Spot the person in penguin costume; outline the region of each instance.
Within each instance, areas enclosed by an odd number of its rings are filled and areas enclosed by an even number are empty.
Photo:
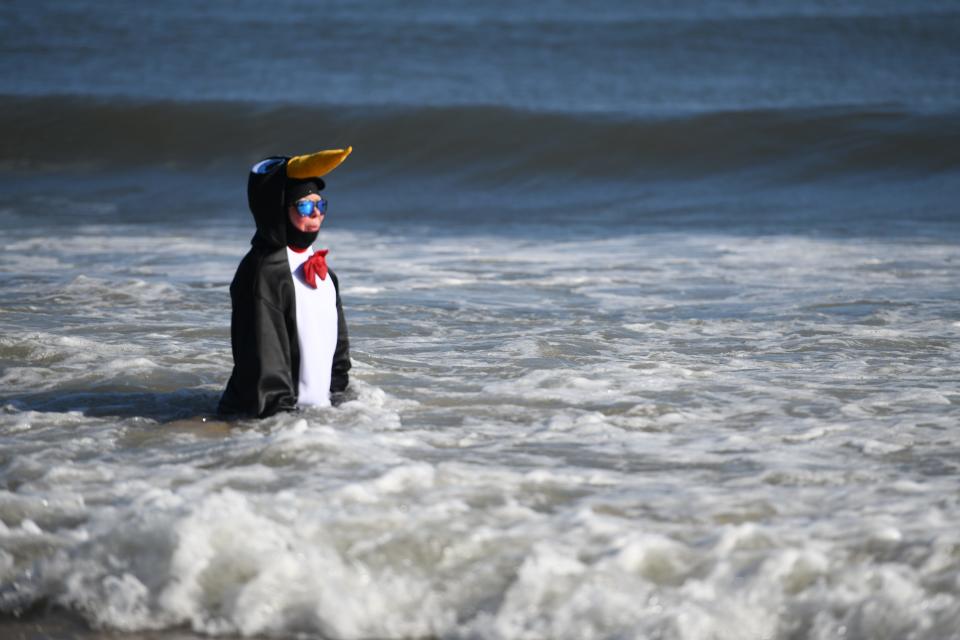
[[[253,165],[248,178],[248,202],[257,227],[249,251],[240,263],[230,287],[232,305],[231,336],[234,367],[218,407],[219,414],[266,417],[305,405],[326,406],[348,387],[348,372],[351,367],[348,336],[336,274],[326,266],[326,250],[314,251],[312,245],[326,214],[327,202],[320,194],[325,185],[322,177],[336,168],[352,152],[352,147],[292,157],[271,156]]]

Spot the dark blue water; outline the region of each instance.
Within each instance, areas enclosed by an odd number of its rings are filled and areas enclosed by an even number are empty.
[[[497,105],[536,111],[645,114],[771,108],[896,105],[918,108],[955,108],[960,102],[960,82],[954,72],[960,60],[956,37],[960,23],[956,3],[935,0],[920,2],[782,2],[580,3],[556,0],[523,7],[510,2],[416,2],[386,9],[377,2],[311,2],[289,1],[266,4],[248,1],[210,7],[182,1],[131,6],[123,2],[9,2],[3,10],[3,94],[71,94],[183,100],[245,100],[337,105]]]
[[[243,208],[241,184],[246,167],[267,153],[301,153],[322,147],[355,146],[351,173],[338,180],[351,224],[491,225],[562,222],[580,234],[592,228],[736,228],[741,232],[955,234],[955,203],[960,189],[960,10],[954,2],[931,2],[773,3],[540,3],[526,8],[507,3],[410,3],[387,9],[377,3],[237,2],[228,7],[179,2],[134,6],[118,2],[7,3],[0,12],[0,120],[6,133],[0,144],[0,181],[5,209],[24,215],[31,193],[51,191],[95,205],[133,197],[134,217],[191,215],[198,208],[226,217]]]

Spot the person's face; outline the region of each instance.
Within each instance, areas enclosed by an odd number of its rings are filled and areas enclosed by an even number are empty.
[[[301,216],[297,208],[297,204],[301,202],[308,201],[315,203],[321,201],[322,198],[316,194],[310,194],[291,204],[288,208],[288,216],[292,225],[299,230],[303,232],[310,233],[318,231],[324,218],[324,215],[315,205],[309,217]]]

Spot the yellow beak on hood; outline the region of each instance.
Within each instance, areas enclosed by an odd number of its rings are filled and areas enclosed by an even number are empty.
[[[294,156],[288,160],[286,169],[287,177],[297,179],[319,178],[329,173],[342,163],[352,151],[352,146],[345,149],[325,150],[305,155]]]

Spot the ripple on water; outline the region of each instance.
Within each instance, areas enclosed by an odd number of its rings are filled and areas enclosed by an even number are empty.
[[[960,622],[958,513],[958,329],[947,282],[960,264],[953,245],[787,237],[734,239],[707,235],[635,236],[573,243],[478,237],[420,237],[394,243],[368,232],[332,234],[352,336],[354,396],[341,406],[228,425],[209,418],[230,369],[227,283],[247,239],[190,262],[202,239],[167,237],[104,240],[98,249],[118,252],[111,264],[82,242],[66,245],[55,266],[84,268],[66,284],[44,277],[5,280],[4,304],[35,287],[44,305],[4,307],[0,345],[0,607],[7,613],[50,601],[110,630],[189,628],[202,634],[323,634],[333,637],[753,637],[950,638]],[[30,243],[6,246],[8,265],[32,252]],[[897,269],[929,272],[930,280],[898,277]],[[569,265],[573,249],[589,270]]]

